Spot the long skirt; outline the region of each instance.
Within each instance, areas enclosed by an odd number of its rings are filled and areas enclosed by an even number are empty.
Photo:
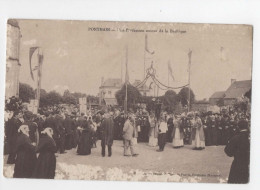
[[[212,127],[211,130],[211,136],[210,134],[212,144],[210,144],[214,146],[218,145],[218,141],[217,143],[218,137],[218,132],[216,127]]]
[[[177,127],[175,130],[175,135],[174,135],[172,143],[173,147],[179,147],[184,146],[183,138],[181,138],[180,131],[179,127],[178,129]]]
[[[16,178],[31,178],[34,170],[37,159],[36,154],[35,152],[23,151],[19,151],[17,154],[17,156],[15,162],[14,172],[13,177]]]
[[[153,147],[158,145],[158,138],[156,138],[152,136],[150,136],[149,139],[149,146],[153,146]]]
[[[193,140],[192,141],[192,146],[195,148],[205,148],[205,140],[201,140],[200,138],[200,134],[198,133],[200,133],[199,129],[196,129],[195,139]]]
[[[55,175],[56,163],[56,158],[54,153],[52,152],[46,152],[44,151],[40,153],[37,161],[36,164],[33,176],[33,178],[50,179],[54,179]]]
[[[77,153],[80,155],[87,155],[91,154],[92,141],[90,133],[87,131],[83,131],[80,138],[77,150]]]

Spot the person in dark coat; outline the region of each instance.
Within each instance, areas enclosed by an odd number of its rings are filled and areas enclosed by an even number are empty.
[[[100,127],[101,131],[101,138],[102,154],[103,158],[105,155],[105,151],[106,145],[108,148],[108,156],[110,157],[112,154],[113,136],[114,129],[114,123],[111,114],[107,113],[104,116],[104,120],[102,122]]]
[[[250,143],[249,139],[248,122],[244,120],[240,120],[242,121],[239,121],[238,126],[240,130],[239,134],[230,139],[227,144],[224,151],[230,157],[234,157],[231,167],[228,180],[228,183],[237,183],[244,184],[249,182],[249,172],[250,152]]]
[[[166,123],[166,118],[163,116],[161,116],[159,126],[159,131],[158,140],[159,150],[156,151],[160,152],[165,150],[164,149],[166,142],[166,133],[168,129],[167,122]]]
[[[230,123],[229,132],[229,136],[230,134],[229,139],[236,135],[237,134],[239,130],[237,126],[237,120],[236,122],[233,112],[230,116],[229,125]]]
[[[230,133],[229,127],[230,125],[229,120],[229,116],[226,114],[225,114],[222,119],[221,123],[222,131],[223,129],[222,138],[223,142],[221,143],[224,145],[226,145],[229,139],[230,135],[229,133]]]
[[[167,122],[168,130],[166,133],[167,137],[167,142],[172,142],[173,140],[172,134],[174,125],[173,122],[173,114],[171,114],[170,117]]]
[[[223,130],[221,122],[222,120],[222,116],[218,114],[216,117],[216,121],[217,133],[217,144],[219,145],[223,145]]]
[[[7,164],[13,164],[15,163],[15,159],[16,153],[15,154],[16,149],[16,145],[18,134],[18,130],[19,128],[22,124],[24,122],[23,117],[21,113],[15,112],[14,115],[8,122],[6,129],[7,130],[6,133],[8,148],[9,155],[8,156]]]
[[[38,127],[39,139],[42,134],[41,132],[44,130],[44,125],[46,118],[47,117],[43,116],[38,115],[34,120],[35,124],[36,123]]]
[[[13,177],[16,178],[31,178],[34,170],[37,158],[36,156],[35,147],[35,143],[32,143],[29,137],[29,127],[26,125],[21,125],[18,131],[20,133],[18,137],[17,136],[16,147],[16,157],[14,171]]]
[[[74,122],[70,116],[68,115],[66,115],[66,117],[64,121],[63,122],[63,126],[65,129],[65,149],[67,150],[71,150],[73,146],[73,128]]]
[[[26,111],[24,114],[24,121],[26,121],[22,124],[27,125],[28,125],[29,129],[29,137],[32,142],[38,144],[39,138],[38,128],[37,123],[36,123],[32,121],[33,119],[33,113],[29,111]]]
[[[205,137],[205,146],[210,146],[211,144],[210,132],[209,119],[207,116],[203,116],[201,119],[202,121]]]
[[[42,135],[39,141],[39,144],[36,151],[40,153],[38,157],[33,175],[33,178],[50,179],[54,179],[55,175],[56,164],[56,160],[55,153],[57,150],[55,142],[52,137],[53,135],[53,131],[51,128],[47,128],[42,131]]]
[[[209,124],[211,131],[210,129],[210,133],[211,145],[215,146],[218,145],[217,140],[218,134],[218,130],[216,124],[216,120],[215,115],[211,115],[210,117]]]
[[[63,119],[61,115],[56,115],[54,119],[54,127],[52,127],[54,132],[53,138],[54,138],[57,148],[57,149],[60,153],[61,154],[67,153],[65,151],[65,133],[66,135],[65,129],[63,125],[64,123],[63,124]]]
[[[87,120],[86,119],[82,121],[81,122],[81,133],[78,145],[77,151],[78,155],[89,155],[91,154],[92,140],[92,131],[89,124]]]
[[[120,134],[121,136],[120,132],[120,128],[119,130],[120,126],[119,124],[120,122],[120,115],[116,115],[114,118],[114,130],[115,128],[114,133],[114,139],[119,140],[120,138]]]
[[[73,120],[73,124],[72,129],[73,133],[72,137],[73,135],[72,140],[72,148],[76,148],[78,144],[79,138],[78,132],[77,131],[78,123],[76,117],[74,117]]]

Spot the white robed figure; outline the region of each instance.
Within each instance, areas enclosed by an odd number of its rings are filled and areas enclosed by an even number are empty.
[[[152,114],[149,118],[150,127],[149,136],[149,146],[157,146],[158,144],[158,122],[157,122],[154,114]]]
[[[193,149],[197,150],[201,150],[205,148],[205,139],[203,125],[201,120],[198,115],[198,113],[195,113],[195,119],[193,114],[193,118],[190,120],[192,128],[192,135],[191,133],[192,141],[192,145]]]
[[[182,122],[179,116],[178,115],[176,119],[175,117],[173,123],[174,127],[173,125],[173,130],[172,134],[173,140],[172,144],[174,148],[179,148],[184,146],[183,137],[183,130],[181,129],[182,125]]]

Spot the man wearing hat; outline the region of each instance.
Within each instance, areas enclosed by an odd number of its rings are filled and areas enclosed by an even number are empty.
[[[105,157],[105,153],[106,145],[108,148],[108,156],[111,157],[112,153],[113,138],[114,134],[114,122],[112,117],[110,113],[109,114],[108,112],[104,114],[104,119],[101,124],[100,129],[101,127],[101,142],[102,152],[102,156]]]
[[[130,146],[131,155],[135,157],[139,155],[135,153],[134,148],[134,144],[133,139],[137,137],[137,131],[135,125],[135,119],[133,114],[129,114],[128,118],[125,123],[124,126],[123,130],[124,146],[124,156],[131,156],[127,154],[129,148]]]
[[[231,167],[228,180],[228,183],[240,183],[244,184],[249,182],[249,171],[250,151],[250,143],[249,138],[248,123],[246,120],[242,120],[238,122],[238,125],[240,132],[229,140],[224,150],[226,154],[230,157],[234,157]]]

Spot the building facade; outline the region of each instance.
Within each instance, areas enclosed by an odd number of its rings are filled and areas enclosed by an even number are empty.
[[[104,81],[104,80],[102,77],[101,86],[99,88],[99,99],[100,97],[99,103],[100,105],[104,103],[105,105],[109,105],[113,106],[118,104],[115,96],[117,91],[121,89],[122,85],[122,83],[121,79],[113,79],[111,78]]]
[[[102,77],[101,81],[101,85],[99,88],[99,105],[112,105],[110,106],[118,105],[116,98],[116,92],[122,88],[123,84],[122,80],[120,79],[115,78],[111,78],[104,80]],[[142,96],[153,96],[153,91],[154,91],[152,87],[149,88],[145,83],[144,85],[140,86],[137,87]],[[135,80],[135,82],[131,85],[136,86],[142,82],[139,80]]]
[[[19,95],[19,80],[20,66],[21,66],[19,61],[20,41],[21,35],[19,26],[17,21],[12,19],[9,19],[7,23],[7,37],[6,64],[6,78],[5,95],[5,99],[7,99],[13,96],[18,97]]]

